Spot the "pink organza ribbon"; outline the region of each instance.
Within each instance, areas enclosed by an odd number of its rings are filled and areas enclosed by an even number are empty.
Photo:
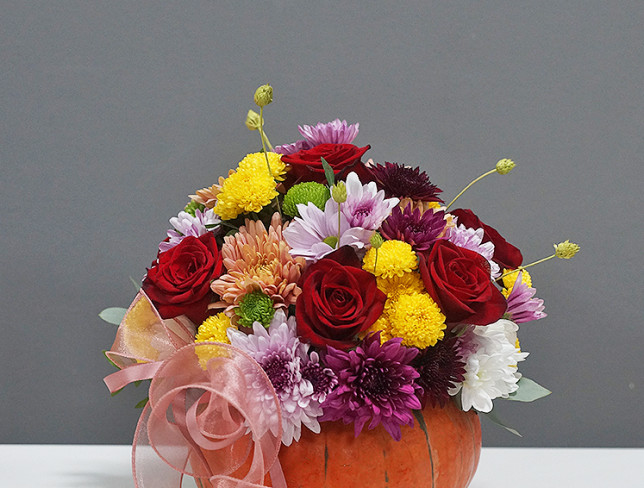
[[[138,422],[133,444],[132,463],[136,488],[180,488],[184,474],[199,479],[197,486],[217,488],[265,488],[265,475],[270,472],[272,487],[287,488],[278,458],[282,434],[282,427],[279,401],[268,377],[256,361],[241,350],[225,344],[211,342],[207,343],[188,343],[162,360],[137,356],[136,362],[124,362],[122,370],[104,379],[110,390],[140,379],[151,378],[149,400]],[[119,327],[137,327],[133,319],[148,321],[150,308],[159,316],[148,298],[141,291]],[[128,358],[132,350],[113,348],[112,353],[117,359]],[[159,337],[159,324],[146,324],[152,337]],[[116,339],[115,346],[121,346],[128,342]],[[165,357],[167,349],[158,353]]]

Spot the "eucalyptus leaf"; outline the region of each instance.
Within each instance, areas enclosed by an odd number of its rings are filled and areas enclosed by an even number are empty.
[[[505,429],[511,433],[519,437],[523,436],[515,429],[503,423],[496,415],[493,411],[491,411],[487,413],[483,413],[485,416],[487,418],[494,423],[499,426]]]
[[[322,166],[323,166],[328,185],[330,187],[332,187],[335,183],[335,176],[332,168],[328,162],[322,157],[321,158]]]
[[[509,395],[508,400],[524,402],[531,402],[551,394],[552,392],[526,377],[521,377],[518,382],[518,390]]]
[[[99,313],[99,317],[106,322],[112,324],[116,325],[120,325],[121,322],[127,311],[127,309],[118,307],[111,307],[105,309]]]

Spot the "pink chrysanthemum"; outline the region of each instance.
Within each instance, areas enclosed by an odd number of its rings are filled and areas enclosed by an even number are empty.
[[[382,223],[389,215],[392,209],[398,205],[399,198],[389,198],[385,199],[385,192],[377,189],[375,182],[370,182],[363,186],[358,176],[355,172],[350,172],[346,179],[347,200],[341,204],[341,210],[343,214],[348,220],[351,227],[360,227],[365,229],[374,230],[378,229]]]
[[[341,144],[351,144],[359,132],[359,124],[347,124],[346,120],[335,119],[334,121],[326,123],[319,123],[315,126],[303,125],[298,127],[299,131],[305,139],[296,141],[296,142],[275,147],[275,152],[285,155],[292,154],[301,150],[310,149],[317,145],[326,143]]]
[[[456,225],[458,226],[448,228],[445,236],[447,240],[460,247],[476,252],[485,258],[488,262],[490,266],[490,275],[494,279],[500,276],[500,268],[498,264],[492,260],[494,253],[494,245],[491,241],[483,242],[484,232],[483,228],[475,229],[468,228],[463,225]]]
[[[422,408],[416,394],[418,387],[414,381],[419,375],[410,363],[418,353],[418,349],[401,346],[401,338],[391,339],[381,345],[379,333],[368,336],[355,350],[346,352],[328,346],[324,358],[325,363],[331,368],[338,378],[338,385],[329,395],[322,405],[324,413],[320,421],[342,420],[346,424],[353,423],[356,438],[369,420],[368,428],[372,429],[381,424],[396,441],[401,439],[401,425],[413,426],[413,415],[412,410]]]
[[[331,199],[326,202],[324,212],[312,203],[306,205],[300,204],[296,205],[302,218],[296,217],[282,233],[288,245],[292,248],[290,252],[292,256],[304,257],[308,262],[315,262],[326,255],[343,246],[348,245],[357,250],[364,249],[372,235],[373,231],[359,227],[352,227],[344,214],[340,214],[340,235],[338,240],[338,215],[337,204]],[[335,242],[330,242],[330,237]]]
[[[444,234],[446,225],[445,214],[444,210],[439,210],[435,211],[431,209],[423,212],[418,208],[412,209],[412,205],[408,204],[403,211],[398,207],[393,208],[391,215],[382,223],[381,234],[388,239],[394,239],[404,241],[411,245],[414,251],[421,251],[428,250],[432,244]]]
[[[317,354],[309,358],[307,354],[309,346],[300,342],[296,333],[295,319],[292,317],[287,320],[283,311],[278,309],[267,331],[258,321],[253,324],[253,333],[248,335],[232,328],[228,328],[228,336],[232,345],[246,352],[258,362],[268,376],[279,399],[281,406],[283,434],[282,441],[287,446],[300,438],[302,424],[315,433],[320,433],[318,418],[323,413],[320,404],[334,385],[335,376],[329,368],[320,368]],[[261,400],[267,410],[272,409],[274,400],[270,392],[265,392]]]
[[[221,221],[210,208],[203,211],[196,209],[194,218],[189,212],[181,211],[177,217],[173,217],[169,221],[173,228],[167,231],[168,240],[164,241],[159,244],[159,252],[164,252],[179,244],[185,237],[190,236],[199,237],[207,232],[217,230],[217,226]]]
[[[508,306],[504,317],[518,324],[536,320],[546,317],[548,315],[543,312],[544,308],[544,300],[534,297],[536,289],[530,287],[526,284],[522,282],[522,273],[519,272],[516,280],[507,298],[507,302]]]

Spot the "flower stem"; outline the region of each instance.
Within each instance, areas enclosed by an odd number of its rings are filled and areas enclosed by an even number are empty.
[[[507,276],[516,272],[519,272],[529,267],[539,264],[556,257],[556,253],[552,255],[528,264],[527,265],[519,266],[516,270],[512,270],[504,274],[500,277],[497,279],[501,279]]]
[[[338,203],[338,242],[337,247],[339,250],[339,246],[341,235],[341,203]]]
[[[268,142],[268,138],[265,142],[265,137],[263,129],[263,121],[264,123],[263,114],[263,106],[260,106],[260,115],[259,113],[260,121],[259,126],[258,131],[259,129],[260,136],[262,143],[263,152],[265,157],[269,174],[273,178],[272,173],[266,149],[266,142]],[[277,206],[278,213],[282,216],[282,213],[279,201],[279,194],[275,197],[275,201]],[[271,146],[271,151],[273,149]],[[270,141],[268,144],[270,145]]]
[[[468,184],[451,202],[447,205],[446,210],[450,210],[449,209],[461,195],[462,195],[472,186],[477,182],[489,175],[497,172],[496,168],[483,174]]]

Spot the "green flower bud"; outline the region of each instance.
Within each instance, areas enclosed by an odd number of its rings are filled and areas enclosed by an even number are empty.
[[[334,185],[331,189],[331,194],[334,201],[340,204],[345,202],[347,199],[347,193],[346,186],[344,182],[340,181]]]
[[[185,206],[184,211],[195,217],[196,213],[196,210],[200,210],[202,213],[206,207],[202,204],[197,202],[197,201],[192,200]]]
[[[273,300],[259,289],[243,296],[240,301],[239,307],[235,309],[235,313],[239,316],[239,325],[246,327],[252,327],[253,323],[257,322],[261,323],[263,327],[268,327],[274,315],[275,310],[273,306]]]
[[[502,159],[497,162],[496,167],[496,172],[502,175],[508,174],[516,165],[511,159]]]
[[[574,243],[569,242],[569,240],[564,241],[564,242],[554,245],[556,257],[564,259],[570,259],[580,250],[580,246]]]
[[[371,246],[375,249],[379,249],[383,244],[384,240],[380,233],[376,232],[374,232],[370,239]]]
[[[257,106],[263,107],[269,104],[273,101],[273,89],[268,83],[259,87],[256,91],[254,95],[254,100]]]
[[[249,110],[247,115],[246,118],[245,123],[248,129],[252,131],[258,130],[260,126],[260,122],[261,122],[259,114],[252,110]]]
[[[330,191],[326,186],[316,182],[303,182],[295,185],[289,189],[284,198],[283,205],[283,212],[292,217],[300,216],[297,207],[298,204],[307,204],[310,202],[320,209],[323,210],[327,201],[330,197]]]
[[[331,247],[335,249],[338,244],[338,240],[339,241],[337,236],[328,236],[322,241]]]

